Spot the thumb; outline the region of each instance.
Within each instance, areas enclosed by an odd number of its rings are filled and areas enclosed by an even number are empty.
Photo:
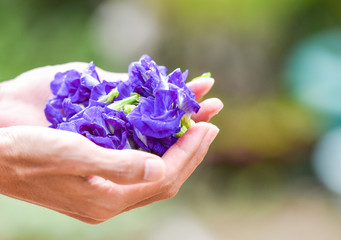
[[[117,150],[105,149],[103,148],[91,164],[84,174],[89,175],[96,175],[111,181],[115,183],[122,184],[132,184],[155,181],[160,180],[165,174],[165,164],[163,160],[159,157],[153,154],[148,153],[136,150]]]

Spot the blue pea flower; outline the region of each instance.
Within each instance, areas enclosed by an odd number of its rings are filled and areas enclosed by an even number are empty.
[[[177,101],[178,95],[176,91],[168,90],[159,90],[156,94],[155,98],[151,97],[145,98],[140,97],[140,102],[137,107],[130,112],[127,117],[134,127],[138,129],[143,135],[158,138],[163,138],[171,135],[175,133],[180,131],[179,123],[182,117],[185,113],[184,111],[178,108],[176,103]]]
[[[106,148],[117,149],[121,149],[130,148],[130,145],[128,143],[128,137],[130,125],[124,113],[110,109],[98,106],[90,107],[85,109],[80,116],[70,121],[61,123],[58,127],[58,129],[65,130],[78,133],[86,137],[98,145]]]
[[[82,103],[88,105],[85,103],[89,100],[92,88],[99,83],[98,75],[95,69],[95,65],[91,62],[87,68],[81,73],[75,70],[70,70],[63,73],[57,73],[54,79],[51,83],[51,90],[54,95],[58,98],[62,100],[66,98],[70,98],[72,103]]]
[[[178,137],[172,136],[168,136],[164,138],[157,138],[145,136],[137,129],[136,128],[132,128],[133,132],[132,131],[133,137],[132,135],[134,145],[130,145],[135,149],[140,149],[157,154],[157,155],[161,156],[177,141]]]
[[[153,96],[155,92],[159,89],[164,89],[168,88],[167,85],[167,67],[157,65],[148,55],[144,55],[140,58],[139,62],[135,62],[131,63],[128,69],[129,80],[134,92],[139,94],[144,97]]]
[[[83,108],[78,104],[76,104],[72,103],[70,98],[65,98],[62,104],[63,112],[66,117],[66,119],[69,119],[76,114],[81,111],[82,111]]]
[[[51,127],[80,134],[102,147],[114,149],[123,149],[127,148],[138,149],[162,155],[181,137],[193,123],[191,113],[197,113],[200,107],[196,101],[194,93],[186,86],[185,82],[189,71],[181,72],[180,68],[167,75],[167,68],[156,64],[148,55],[143,55],[138,62],[131,63],[128,70],[129,80],[113,82],[100,80],[95,69],[95,65],[91,62],[87,68],[82,72],[71,70],[61,73],[57,73],[50,85],[54,97],[49,100],[45,108],[45,113],[47,120],[52,123]]]
[[[160,156],[161,156],[177,141],[178,137],[175,137],[171,135],[172,136],[170,136],[163,138],[156,138],[148,137],[147,139],[147,143],[150,150],[156,154]]]
[[[62,98],[66,98],[75,93],[77,88],[80,83],[80,81],[81,73],[75,70],[70,70],[63,73],[60,72],[55,75],[54,79],[51,83],[50,85],[52,93],[57,97]]]
[[[127,97],[129,97],[132,92],[132,89],[128,81],[109,82],[104,80],[103,82],[98,84],[99,85],[94,86],[91,92],[90,100],[93,100],[98,102],[105,103],[104,105],[108,105],[108,104],[113,102],[114,101],[121,100]]]
[[[61,73],[57,73],[54,78],[50,85],[51,91],[56,97],[49,99],[44,111],[48,121],[52,122],[52,127],[55,127],[59,124],[69,119],[74,115],[83,109],[88,106],[91,92],[92,88],[97,85],[100,81],[97,73],[95,69],[95,66],[92,61],[85,70],[81,73],[75,70],[71,70]]]
[[[49,100],[45,107],[44,111],[45,113],[46,118],[51,124],[51,126],[49,127],[56,128],[57,128],[58,124],[59,124],[64,121],[64,114],[58,109],[53,107],[53,101],[51,100]]]
[[[168,82],[171,90],[172,89],[178,92],[179,106],[179,108],[186,112],[188,114],[197,113],[200,108],[200,105],[196,102],[195,98],[195,94],[193,93],[191,89],[189,89],[185,83],[186,79],[188,75],[188,70],[186,70],[183,74],[179,68],[178,68],[168,75]]]

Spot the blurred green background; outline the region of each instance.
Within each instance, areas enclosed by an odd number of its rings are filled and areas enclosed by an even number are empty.
[[[337,130],[341,122],[341,2],[333,0],[279,0],[275,1],[255,0],[164,0],[127,0],[123,1],[97,0],[61,0],[57,1],[35,0],[0,0],[0,81],[9,80],[23,72],[37,67],[75,61],[94,61],[97,66],[110,71],[126,72],[130,62],[138,60],[142,54],[147,53],[159,64],[167,66],[170,71],[178,67],[190,70],[190,79],[209,71],[217,82],[208,97],[220,97],[226,106],[221,113],[212,120],[221,130],[204,162],[183,187],[175,198],[126,213],[100,225],[90,226],[45,209],[4,197],[0,197],[0,239],[165,239],[234,239],[238,240],[255,239],[341,239],[341,220],[339,196],[341,192],[341,137]]]

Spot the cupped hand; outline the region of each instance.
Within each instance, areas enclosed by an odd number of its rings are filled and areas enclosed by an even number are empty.
[[[84,63],[72,63],[45,67],[32,70],[19,76],[15,79],[0,84],[0,156],[0,172],[2,176],[0,183],[0,193],[54,210],[88,223],[99,223],[107,220],[120,213],[161,200],[169,198],[175,195],[181,186],[203,159],[206,154],[211,143],[219,131],[217,127],[206,122],[221,110],[223,105],[219,99],[209,99],[202,102],[200,111],[193,118],[197,123],[186,132],[161,158],[152,154],[135,150],[112,150],[101,148],[82,136],[74,133],[46,128],[48,124],[45,118],[43,110],[47,99],[51,97],[49,85],[55,73],[73,69],[82,70],[88,65]],[[191,82],[187,85],[193,90],[199,100],[207,93],[214,83],[213,79],[207,78]],[[100,78],[113,81],[126,78],[126,74],[115,74],[97,68]]]

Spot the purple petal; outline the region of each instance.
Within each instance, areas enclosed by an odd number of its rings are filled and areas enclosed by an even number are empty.
[[[83,110],[83,108],[78,104],[74,104],[72,103],[70,98],[65,98],[62,105],[64,113],[66,117],[66,119],[70,119],[73,116],[79,112]]]
[[[64,116],[61,111],[52,107],[51,104],[46,104],[44,111],[45,115],[47,119],[52,125],[49,127],[56,128],[57,128],[58,124],[64,121],[63,118]]]
[[[140,131],[143,135],[158,138],[163,138],[174,134],[180,130],[179,126],[181,118],[185,113],[181,110],[177,108],[174,108],[174,105],[172,101],[169,100],[173,99],[167,95],[167,91],[159,91],[155,98],[150,97],[146,98],[140,98],[140,104],[131,112],[127,116],[130,123]]]

